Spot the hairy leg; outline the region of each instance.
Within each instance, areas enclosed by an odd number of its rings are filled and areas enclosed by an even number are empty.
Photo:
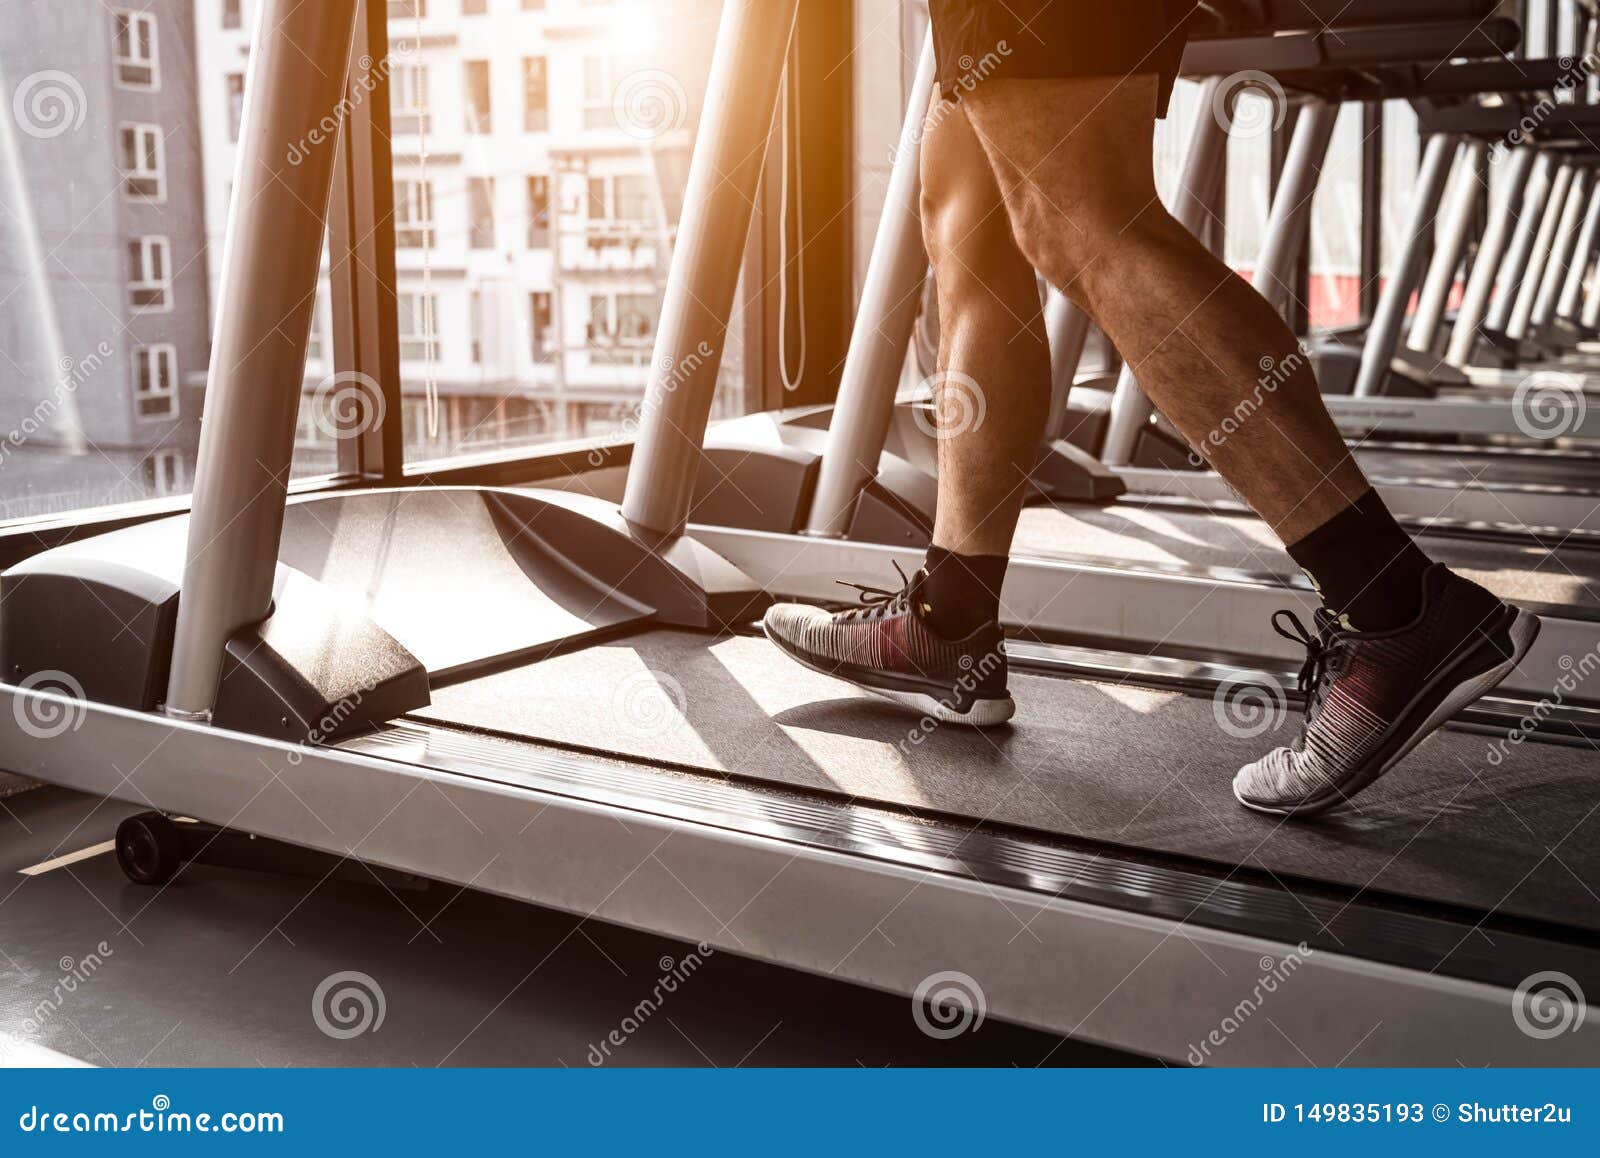
[[[1051,368],[1035,271],[1016,247],[1004,202],[985,153],[961,105],[941,103],[936,92],[922,149],[922,212],[925,241],[934,267],[940,324],[938,371],[934,384],[939,458],[939,488],[934,545],[964,555],[1007,555],[1047,417]]]
[[[1156,83],[1152,75],[1123,78],[991,80],[963,99],[970,121],[995,170],[1018,244],[1033,265],[1095,318],[1131,366],[1149,397],[1286,543],[1293,543],[1348,507],[1368,486],[1321,400],[1314,374],[1289,329],[1260,296],[1172,218],[1157,198],[1151,165]]]

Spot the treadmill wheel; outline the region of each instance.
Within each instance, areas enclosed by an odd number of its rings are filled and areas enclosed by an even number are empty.
[[[129,880],[137,884],[154,886],[166,884],[173,879],[183,862],[183,843],[177,828],[171,820],[158,812],[150,811],[126,818],[119,824],[115,839],[115,852],[118,863]]]

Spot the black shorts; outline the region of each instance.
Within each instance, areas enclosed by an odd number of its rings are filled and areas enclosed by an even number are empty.
[[[1119,77],[1152,73],[1159,78],[1158,115],[1164,116],[1182,58],[1193,0],[928,0],[941,95],[953,100],[990,78]]]

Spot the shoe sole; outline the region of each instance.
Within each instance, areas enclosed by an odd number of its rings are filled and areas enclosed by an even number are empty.
[[[830,677],[889,700],[924,717],[931,717],[941,722],[977,728],[993,727],[1008,722],[1015,715],[1015,703],[1012,697],[976,699],[968,711],[957,710],[930,692],[879,687],[814,662],[806,655],[772,632],[764,621],[762,627],[764,635],[786,655],[807,669]]]
[[[1518,609],[1508,632],[1512,648],[1511,657],[1487,671],[1464,681],[1442,700],[1395,752],[1358,770],[1351,778],[1299,803],[1287,805],[1276,805],[1245,799],[1235,783],[1232,793],[1241,805],[1253,811],[1276,816],[1307,816],[1319,813],[1350,800],[1396,765],[1424,739],[1460,711],[1494,688],[1510,674],[1527,654],[1539,635],[1541,622],[1537,615]],[[1479,651],[1473,647],[1421,689],[1414,701],[1414,705],[1440,684],[1446,681]]]

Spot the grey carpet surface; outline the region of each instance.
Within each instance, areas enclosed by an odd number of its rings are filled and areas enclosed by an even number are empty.
[[[1303,877],[1600,929],[1600,751],[1549,744],[1522,743],[1493,758],[1493,738],[1461,732],[1439,732],[1344,811],[1315,820],[1291,823],[1245,811],[1231,798],[1230,781],[1237,767],[1296,734],[1298,718],[1280,709],[1256,721],[1207,699],[1109,684],[1013,674],[1018,717],[1006,728],[985,732],[922,725],[897,706],[790,662],[763,639],[657,631],[438,690],[425,718],[581,748],[667,762],[711,774],[731,773],[857,798],[1258,868]]]

